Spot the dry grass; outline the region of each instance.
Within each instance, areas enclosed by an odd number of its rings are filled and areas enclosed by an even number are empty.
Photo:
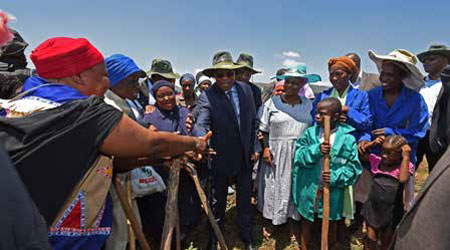
[[[259,250],[296,250],[300,249],[298,245],[290,242],[288,225],[284,225],[275,227],[268,221],[264,219],[258,211],[254,208],[253,214],[254,216],[253,224],[254,222],[253,234],[255,246],[257,246]],[[242,249],[243,245],[239,237],[239,231],[234,220],[236,217],[235,199],[234,195],[228,196],[228,203],[223,232],[230,249],[237,250]],[[192,244],[189,249],[193,250],[196,249],[200,250],[205,249],[210,234],[206,219],[202,223],[193,233],[191,237]],[[362,241],[363,233],[359,231],[352,235],[351,235],[347,246],[342,248],[342,250],[363,250]],[[417,193],[420,189],[428,175],[428,171],[426,162],[423,162],[419,168],[415,176],[415,192]],[[271,234],[271,236],[267,238],[262,235],[262,228],[265,227]]]

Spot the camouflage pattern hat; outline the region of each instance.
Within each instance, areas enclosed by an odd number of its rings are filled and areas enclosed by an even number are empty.
[[[174,73],[173,70],[171,63],[169,61],[162,59],[154,59],[152,62],[151,69],[147,73],[147,74],[150,78],[153,75],[159,75],[168,79],[177,79],[181,77],[178,73]]]
[[[214,77],[214,72],[219,69],[224,69],[233,70],[241,67],[243,67],[238,65],[233,62],[232,57],[230,53],[226,51],[222,51],[215,53],[215,54],[213,58],[212,67],[203,70],[203,74],[209,77]]]
[[[252,70],[252,74],[256,74],[261,73],[261,72],[254,69],[253,66],[253,57],[249,54],[245,53],[241,53],[236,63],[237,64],[241,66],[241,68],[245,68],[250,70],[251,72]]]

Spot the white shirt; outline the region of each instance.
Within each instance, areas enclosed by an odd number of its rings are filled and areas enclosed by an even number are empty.
[[[354,83],[351,83],[352,87],[356,89],[358,89],[360,86],[362,79],[362,77],[363,73],[361,69],[360,72],[358,76],[358,77]]]
[[[439,93],[442,87],[442,83],[440,79],[438,80],[431,80],[428,75],[424,80],[425,81],[425,85],[424,86],[420,91],[420,93],[423,97],[428,109],[429,120],[428,122],[431,126],[431,122],[434,108],[436,104]]]

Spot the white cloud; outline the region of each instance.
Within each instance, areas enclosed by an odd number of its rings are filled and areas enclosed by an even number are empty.
[[[292,59],[284,59],[282,63],[284,67],[290,68],[291,67],[296,66],[300,64],[300,62]]]
[[[294,51],[286,51],[282,53],[283,55],[283,56],[287,57],[291,57],[295,58],[300,57],[300,54]]]

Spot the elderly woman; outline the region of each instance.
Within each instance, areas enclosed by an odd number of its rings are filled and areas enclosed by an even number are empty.
[[[311,113],[314,118],[317,103],[322,100],[329,97],[334,97],[341,101],[343,113],[341,117],[341,122],[345,122],[355,128],[357,132],[355,135],[357,140],[364,132],[368,132],[372,125],[372,119],[369,107],[368,96],[366,92],[356,89],[350,84],[350,80],[358,71],[355,63],[350,58],[343,56],[344,57],[333,58],[328,61],[329,77],[333,87],[320,93],[314,100],[312,112]]]
[[[354,88],[351,84],[351,78],[358,74],[358,69],[353,60],[345,56],[336,58],[332,58],[328,61],[329,77],[333,87],[318,94],[313,103],[312,116],[314,119],[317,103],[322,100],[329,97],[334,97],[341,101],[343,115],[342,113],[340,121],[348,124],[355,128],[356,132],[352,134],[356,137],[357,141],[364,133],[369,131],[372,125],[372,116],[370,112],[368,96],[366,92]],[[353,199],[353,187],[349,186],[344,191],[344,216],[349,219],[353,219],[354,214]],[[362,222],[362,218],[360,215],[360,210],[362,206],[361,202],[365,202],[362,200],[357,198],[356,213],[356,223],[353,227],[359,227]],[[338,232],[345,232],[343,222],[340,222],[341,231]],[[343,239],[343,235],[340,235],[339,239]],[[355,194],[358,198],[358,189]],[[354,185],[358,187],[358,184]]]
[[[263,163],[260,169],[258,181],[258,208],[263,214],[264,218],[271,220],[273,225],[280,225],[285,223],[290,219],[298,220],[299,216],[295,210],[291,197],[291,171],[294,147],[296,141],[306,128],[311,125],[313,121],[309,114],[312,107],[312,101],[298,95],[298,91],[307,83],[312,76],[298,70],[295,66],[282,76],[284,80],[284,93],[280,95],[275,95],[263,105],[262,114],[260,121],[260,130],[263,134],[264,138]],[[295,237],[292,223],[290,223],[291,232],[291,236]]]
[[[178,106],[186,108],[191,111],[195,108],[197,99],[197,97],[195,93],[195,83],[196,85],[195,77],[191,74],[187,73],[187,74],[182,75],[179,82],[182,88],[182,93],[176,95],[176,102]]]
[[[379,56],[370,51],[369,56],[376,64],[380,73],[381,86],[373,89],[368,92],[369,98],[370,111],[372,115],[373,123],[369,133],[366,133],[360,140],[358,147],[359,152],[365,152],[365,148],[368,142],[380,136],[396,135],[400,135],[406,138],[411,148],[411,154],[410,159],[413,164],[416,160],[416,151],[419,140],[425,136],[428,126],[428,113],[426,104],[422,96],[417,92],[423,84],[423,77],[416,65],[417,60],[413,54],[405,50],[395,50],[388,55],[384,56]],[[413,184],[414,176],[408,180],[406,187],[406,197],[409,207],[413,200]],[[375,153],[379,153],[379,148],[375,148]]]
[[[139,93],[139,78],[145,77],[145,73],[138,67],[132,59],[121,54],[115,54],[105,59],[107,73],[110,84],[109,85],[110,89],[105,92],[105,102],[110,105],[121,111],[132,119],[135,120],[139,119],[142,110],[137,110],[135,105],[131,105],[129,101],[136,99]],[[114,189],[111,189],[110,193],[113,204],[113,211],[112,232],[106,243],[105,248],[107,250],[125,250],[128,243],[128,227],[126,221],[127,220],[120,202]],[[140,222],[139,212],[136,201],[134,198],[132,201],[132,205],[135,215]],[[124,182],[129,172],[116,175]]]
[[[189,114],[189,110],[176,104],[175,90],[173,84],[164,80],[160,80],[153,84],[153,95],[156,99],[155,110],[151,113],[145,115],[143,119],[143,124],[152,130],[157,131],[162,131],[181,134],[179,135],[192,135],[186,126],[185,120]],[[180,175],[179,191],[178,196],[178,204],[180,219],[181,239],[183,243],[187,243],[185,241],[195,225],[197,224],[200,218],[200,202],[195,187],[188,174],[182,171]],[[157,240],[161,240],[162,228],[164,224],[165,206],[167,198],[167,193],[157,193],[138,199],[144,229],[147,235],[153,237]],[[155,169],[161,176],[167,185],[169,174],[168,170],[160,167]]]
[[[103,56],[97,49],[84,38],[57,37],[46,40],[35,49],[30,56],[40,77],[31,77],[25,82],[21,98],[8,104],[7,116],[16,118],[0,118],[0,138],[32,198],[48,225],[48,236],[53,249],[98,249],[103,245],[111,232],[112,216],[111,200],[108,194],[111,184],[113,171],[124,171],[140,166],[144,166],[156,158],[178,155],[188,151],[205,148],[207,138],[196,138],[161,132],[156,133],[142,127],[120,111],[103,102],[103,96],[110,86]],[[121,163],[117,161],[121,157],[129,160]]]

